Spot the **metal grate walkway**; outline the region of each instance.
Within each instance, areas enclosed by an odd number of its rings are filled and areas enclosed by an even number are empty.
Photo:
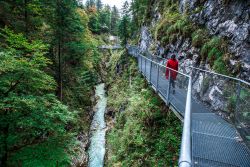
[[[198,102],[192,97],[192,131],[191,135],[192,141],[192,166],[198,167],[202,166],[203,167],[250,167],[250,151],[242,141],[235,127],[224,120],[219,116],[208,109],[202,104]],[[169,103],[176,109],[178,113],[184,117],[185,108],[186,104],[185,105],[187,94],[187,88],[181,84],[177,85],[175,95],[168,89],[169,83],[165,78],[164,69],[159,69],[159,65],[153,63],[146,58],[140,55],[135,51],[129,53],[138,58],[138,67],[141,72],[152,86],[157,92],[165,102]],[[185,79],[184,82],[185,85]]]

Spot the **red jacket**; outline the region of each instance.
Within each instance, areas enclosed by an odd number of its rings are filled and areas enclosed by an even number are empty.
[[[172,79],[176,80],[177,75],[178,67],[178,61],[175,59],[169,59],[166,64],[166,67],[168,67],[172,69],[176,70],[176,71],[174,71],[170,70],[170,74]],[[170,69],[166,68],[166,79],[170,78],[169,77],[169,70]]]

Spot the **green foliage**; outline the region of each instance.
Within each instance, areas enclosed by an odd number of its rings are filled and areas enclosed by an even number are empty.
[[[176,26],[175,25],[171,25],[167,30],[167,34],[169,37],[169,35],[179,32],[176,30],[178,30]]]
[[[181,18],[181,15],[177,12],[170,12],[168,9],[164,14],[161,21],[159,21],[159,22],[156,26],[154,35],[156,40],[157,39],[159,38],[157,37],[162,37],[167,35],[171,35],[169,34],[173,33],[177,32],[178,28],[177,30],[178,27],[174,26],[175,22]]]
[[[220,55],[218,56],[221,56],[217,58],[214,63],[213,68],[216,72],[221,74],[228,75],[229,73],[227,69],[227,66],[223,59],[224,58]]]
[[[54,166],[68,167],[71,163],[71,160],[69,156],[65,153],[65,149],[67,149],[67,147],[74,147],[74,145],[66,144],[63,142],[58,142],[61,140],[57,138],[55,138],[47,141],[38,145],[30,146],[28,146],[23,149],[19,152],[14,155],[11,159],[11,161],[10,165],[17,166],[21,164],[26,167],[41,166],[51,167]],[[26,160],[28,159],[29,161]],[[22,162],[24,163],[19,163]]]
[[[104,33],[110,32],[111,24],[111,9],[109,5],[105,5],[104,9],[100,12],[99,13],[99,20],[100,24],[101,32]]]
[[[90,29],[93,33],[99,33],[100,29],[100,24],[98,19],[98,15],[96,14],[91,14],[89,18],[89,25],[88,25]]]
[[[223,94],[228,100],[227,107],[229,113],[232,113],[232,117],[233,115],[236,122],[237,123],[248,124],[249,120],[250,120],[249,115],[250,114],[248,108],[249,108],[249,104],[247,103],[246,102],[249,97],[250,97],[250,93],[248,88],[242,87],[241,88],[239,96],[236,95],[238,94],[232,93],[232,91],[233,89],[235,93],[239,87],[236,85],[232,86],[231,83],[229,87],[229,85],[226,85],[226,88]],[[243,129],[246,127],[242,127]],[[249,143],[249,138],[248,141]]]
[[[103,6],[103,4],[101,0],[96,0],[96,7],[99,12],[102,8]]]
[[[166,38],[168,38],[170,43],[175,42],[176,37],[175,33],[176,34],[179,36],[189,37],[191,34],[193,30],[193,25],[188,21],[187,16],[179,14],[178,10],[175,10],[176,6],[176,4],[170,4],[172,5],[167,7],[165,12],[163,15],[162,20],[159,21],[155,29],[154,34],[155,39],[157,39],[165,42],[167,41]],[[164,38],[166,39],[161,39]]]
[[[66,125],[71,124],[73,125],[76,115],[74,112],[70,112],[67,107],[57,100],[55,96],[51,94],[55,89],[55,82],[52,77],[47,74],[43,71],[50,62],[45,56],[48,47],[39,41],[34,41],[30,42],[21,34],[16,34],[6,28],[1,33],[5,41],[0,46],[2,51],[0,54],[0,93],[0,114],[1,144],[0,155],[3,159],[3,164],[11,166],[16,166],[19,164],[26,166],[35,166],[42,164],[48,166],[56,165],[56,160],[60,164],[69,165],[70,154],[68,151],[70,150],[69,145],[75,142],[72,137],[73,133],[66,129]],[[58,143],[50,146],[53,143]]]
[[[115,6],[112,7],[111,18],[111,30],[110,30],[113,35],[118,35],[118,25],[120,18],[119,11],[117,7]]]
[[[220,58],[221,58],[223,53],[221,52],[216,48],[212,48],[209,52],[208,54],[208,58],[210,62],[210,64],[213,64],[214,61],[219,59]]]
[[[194,28],[193,29],[193,25],[189,24],[191,25],[188,25],[184,26],[181,30],[182,36],[186,38],[190,37],[192,33]]]
[[[86,4],[87,12],[89,16],[89,24],[88,24],[91,31],[96,34],[107,33],[112,33],[113,35],[117,35],[118,33],[118,24],[120,19],[119,12],[116,6],[113,6],[111,10],[111,7],[108,5],[103,5],[101,0],[97,0],[96,3],[90,1],[86,1]]]
[[[79,132],[83,133],[88,131],[89,115],[86,109],[92,105],[90,98],[94,84],[96,83],[100,56],[97,47],[100,43],[92,35],[88,27],[90,20],[87,13],[79,6],[77,0],[40,1],[36,0],[32,1],[0,1],[0,27],[9,27],[0,31],[0,120],[0,161],[1,165],[6,166],[69,166],[73,154],[72,149],[77,153],[76,136]],[[59,96],[62,89],[62,99],[60,103],[54,94],[57,92]],[[62,102],[68,106],[63,105]]]
[[[127,1],[126,0],[123,6],[123,15],[120,21],[118,29],[118,33],[123,45],[125,46],[127,43],[130,36],[131,25],[130,27],[131,22],[129,16],[129,5]]]
[[[227,108],[229,113],[234,113],[234,111],[236,107],[236,95],[231,95],[228,99],[228,103]]]
[[[0,25],[2,29],[5,25],[7,25],[17,32],[23,32],[27,38],[31,39],[38,38],[40,30],[41,29],[37,28],[43,26],[44,21],[42,17],[40,16],[42,15],[47,11],[44,7],[44,3],[40,1],[36,0],[30,1],[10,0],[0,1],[1,10],[0,11]],[[6,23],[4,24],[2,26],[2,23]]]
[[[174,34],[170,35],[169,39],[169,43],[175,43],[176,42],[178,38],[178,34]]]
[[[208,43],[208,44],[210,47],[219,48],[221,43],[222,42],[220,37],[213,37]]]
[[[185,37],[189,37],[189,36],[192,31],[192,26],[193,26],[188,20],[186,16],[181,16],[183,17],[174,24],[176,28],[179,32],[179,34]]]
[[[36,92],[38,95],[45,91],[50,91],[55,89],[55,83],[52,77],[48,75],[42,71],[50,62],[44,55],[46,52],[46,45],[45,45],[39,41],[34,41],[30,43],[24,38],[22,34],[15,35],[12,31],[6,28],[2,31],[1,35],[5,38],[5,43],[2,43],[0,46],[3,52],[0,53],[1,57],[0,58],[1,62],[0,73],[0,81],[1,89],[0,87],[1,96],[6,96],[15,88],[16,92],[23,93]],[[13,89],[12,87],[15,85]]]
[[[209,41],[204,44],[201,50],[202,59],[204,62],[207,58],[208,57],[210,61],[210,63],[213,63],[215,59],[220,57],[222,54],[220,50],[221,50],[221,46],[222,42],[221,38],[217,37],[213,37],[213,38],[209,40]]]
[[[209,52],[209,45],[206,43],[202,46],[201,51],[202,60],[205,61]]]
[[[154,165],[163,166],[165,165],[170,166],[172,159],[178,155],[178,150],[180,143],[181,125],[177,118],[169,111],[163,109],[165,105],[153,92],[154,91],[147,89],[142,78],[138,76],[135,60],[130,60],[129,62],[128,70],[124,70],[122,75],[118,76],[113,72],[109,74],[111,75],[108,83],[113,84],[109,91],[108,104],[116,113],[116,120],[114,128],[107,134],[108,150],[107,166],[156,166]],[[114,67],[120,56],[112,55],[110,61],[110,68]],[[129,85],[129,79],[131,79],[131,85]],[[175,165],[178,162],[174,162]]]
[[[202,29],[200,29],[196,30],[196,31],[192,33],[192,46],[197,47],[201,47],[206,41],[208,37],[208,32],[207,34],[206,30]]]

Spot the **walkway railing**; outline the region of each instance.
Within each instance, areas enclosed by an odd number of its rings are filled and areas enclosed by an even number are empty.
[[[124,48],[120,45],[119,44],[115,45],[104,45],[97,47],[100,49],[109,49],[114,50],[118,49],[122,49]]]
[[[245,142],[250,149],[250,100],[249,102],[250,96],[250,83],[240,79],[221,74],[199,68],[191,66],[187,66],[184,68],[190,68],[190,71],[192,71],[192,77],[193,93],[198,97],[200,101],[204,102],[210,105],[210,110],[214,110],[220,112],[225,119],[230,119],[234,124],[240,133]],[[156,63],[163,64],[165,65],[166,59],[158,57],[156,59],[150,52],[145,53],[147,57],[154,58]],[[130,47],[128,52],[134,53],[131,55],[140,55],[139,47],[135,46]],[[215,98],[217,99],[210,99]],[[181,83],[181,81],[178,82]]]
[[[217,104],[217,108],[213,109],[221,112],[221,113],[229,116],[228,118],[232,121],[235,126],[243,139],[250,149],[250,90],[250,83],[240,79],[232,77],[206,70],[195,67],[190,67],[192,70],[192,77],[197,79],[196,83],[199,82],[198,89],[196,93],[203,101],[210,96],[212,91],[208,89],[211,87],[218,93],[213,96],[217,96],[218,101],[220,100],[224,102],[223,104]],[[215,106],[216,104],[211,104]]]
[[[190,167],[192,163],[191,148],[191,97],[192,81],[191,76],[185,74],[166,67],[140,54],[137,54],[139,69],[146,78],[149,83],[150,83],[155,90],[162,98],[168,105],[171,105],[179,111],[184,117],[184,124],[182,136],[181,153],[180,152],[179,165],[181,167]],[[176,81],[171,79],[172,73],[177,73]],[[166,72],[168,73],[169,79],[166,79]],[[185,103],[185,105],[180,105],[177,103]]]

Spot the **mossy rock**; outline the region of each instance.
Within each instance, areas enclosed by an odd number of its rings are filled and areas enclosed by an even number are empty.
[[[222,41],[222,39],[220,37],[214,36],[208,43],[209,46],[212,47],[216,48],[220,48]]]
[[[183,36],[187,38],[191,36],[193,30],[193,26],[192,25],[188,25],[184,27],[183,27],[181,32]]]
[[[211,62],[214,62],[210,60],[212,60],[217,58],[221,56],[218,55],[223,55],[219,53],[222,53],[222,49],[221,47],[222,43],[222,39],[219,37],[214,37],[211,39],[202,46],[201,52],[202,60],[206,60],[208,57]]]
[[[222,55],[221,57],[220,57],[216,60],[215,61],[213,67],[213,68],[216,72],[221,74],[228,75],[229,73],[227,69],[227,66],[223,59]]]
[[[209,50],[209,45],[208,44],[204,44],[201,50],[202,61],[205,61],[207,57]]]
[[[208,32],[207,34],[206,30],[202,29],[200,29],[196,30],[196,31],[192,33],[192,46],[196,47],[200,47],[207,41],[208,37]]]
[[[169,39],[169,43],[175,43],[176,42],[178,38],[178,34],[174,34],[170,35]]]
[[[213,48],[209,51],[208,56],[209,62],[212,67],[214,62],[216,60],[217,60],[222,57],[223,53],[219,50],[217,48]]]

